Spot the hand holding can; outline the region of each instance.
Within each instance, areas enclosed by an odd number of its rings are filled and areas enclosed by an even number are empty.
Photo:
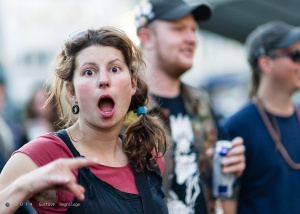
[[[231,174],[226,174],[222,173],[222,159],[226,156],[227,152],[231,149],[232,145],[231,141],[223,140],[219,140],[221,141],[217,141],[215,146],[213,158],[213,195],[218,198],[228,198],[232,197],[233,193],[233,186],[235,179],[235,178],[234,174],[230,173]]]

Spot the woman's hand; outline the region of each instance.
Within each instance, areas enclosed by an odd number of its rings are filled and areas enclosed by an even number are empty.
[[[78,183],[73,171],[83,167],[91,166],[97,164],[97,161],[93,159],[94,160],[83,158],[72,158],[68,159],[59,159],[52,162],[42,167],[38,168],[23,175],[18,178],[12,183],[0,192],[0,202],[4,202],[0,206],[0,213],[13,213],[19,208],[14,204],[21,204],[27,200],[40,193],[46,190],[51,189],[59,189],[61,188],[66,189],[71,192],[80,200],[84,200],[84,188],[80,185]]]

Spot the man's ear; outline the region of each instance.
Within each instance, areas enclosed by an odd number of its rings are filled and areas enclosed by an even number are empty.
[[[153,37],[149,29],[150,28],[146,28],[144,27],[140,29],[138,33],[138,36],[140,39],[142,46],[143,47],[148,49],[153,47],[152,37]]]
[[[76,95],[73,84],[70,82],[66,82],[66,87],[69,98],[74,102],[78,101],[76,99]]]

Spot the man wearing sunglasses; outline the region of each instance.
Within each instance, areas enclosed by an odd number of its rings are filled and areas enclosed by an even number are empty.
[[[296,27],[280,21],[272,21],[256,28],[248,37],[246,41],[249,62],[252,69],[252,80],[251,101],[225,122],[224,128],[230,137],[240,136],[244,139],[244,143],[246,147],[246,168],[239,180],[240,190],[238,196],[238,213],[249,214],[269,213],[276,214],[288,213],[291,214],[299,214],[300,212],[300,134],[300,115],[299,106],[295,105],[292,99],[293,94],[300,88],[300,27]]]

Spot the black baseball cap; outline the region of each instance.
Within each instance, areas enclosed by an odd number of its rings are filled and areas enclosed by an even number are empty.
[[[291,25],[279,20],[273,20],[275,21],[268,22],[264,24],[259,26],[250,33],[246,40],[246,47],[248,54],[248,59],[251,66],[256,67],[258,58],[263,55],[267,55],[270,51],[278,49],[283,49],[287,48],[300,41],[300,27],[298,27]]]
[[[194,17],[197,22],[207,20],[211,16],[212,12],[212,8],[205,2],[197,0],[187,2],[182,0],[141,0],[139,4],[134,8],[136,26],[138,30],[143,27],[148,26],[152,21],[156,20],[160,20],[171,21],[179,19],[191,13],[192,13]]]

